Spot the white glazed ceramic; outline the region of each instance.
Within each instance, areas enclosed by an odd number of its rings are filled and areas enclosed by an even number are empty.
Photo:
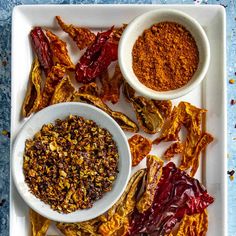
[[[105,30],[109,28],[113,25],[118,26],[130,22],[136,17],[144,13],[154,9],[173,9],[181,11],[189,15],[199,22],[206,33],[208,37],[211,49],[211,58],[209,68],[206,77],[202,83],[189,93],[178,99],[172,100],[173,105],[177,105],[181,101],[187,101],[198,107],[204,108],[208,110],[204,126],[208,132],[214,136],[214,142],[209,144],[200,161],[198,170],[195,176],[201,182],[205,185],[209,193],[215,198],[215,202],[208,208],[209,224],[207,236],[227,236],[227,206],[226,202],[227,198],[227,175],[226,126],[227,122],[226,115],[226,39],[226,17],[225,10],[222,6],[216,5],[157,5],[153,4],[137,5],[115,5],[111,4],[107,5],[81,5],[23,5],[15,7],[12,16],[12,64],[11,81],[12,85],[11,90],[11,149],[18,132],[28,119],[22,119],[21,114],[21,109],[28,83],[29,73],[33,59],[32,47],[29,37],[30,30],[35,26],[42,26],[50,29],[66,42],[69,53],[74,63],[78,62],[79,51],[75,44],[58,26],[55,20],[55,15],[60,15],[65,22],[90,28],[94,31]],[[10,187],[10,215],[9,219],[10,229],[10,236],[28,236],[30,232],[29,209],[23,200],[19,195],[11,178]],[[129,116],[132,120],[136,121],[135,115],[132,108],[121,95],[119,103],[111,106],[113,110],[118,110]],[[151,154],[161,156],[163,152],[170,144],[153,145]],[[47,235],[62,235],[53,223],[48,230]],[[145,158],[138,166],[132,169],[132,174],[141,168],[145,168],[146,164]],[[158,135],[149,135],[141,131],[140,134],[148,138],[153,139]],[[126,138],[132,137],[133,133],[126,132]],[[175,156],[172,160],[178,163],[179,158]],[[12,155],[11,156],[11,163],[13,164]]]
[[[122,35],[119,45],[118,58],[122,74],[130,85],[132,87],[141,94],[146,97],[158,100],[168,100],[180,97],[188,93],[195,88],[204,78],[207,72],[210,60],[210,47],[208,39],[203,29],[199,23],[193,18],[189,15],[183,12],[171,9],[157,9],[145,13],[139,16],[129,23]],[[174,90],[166,91],[161,92],[153,90],[147,87],[139,81],[134,72],[132,68],[132,53],[133,47],[135,43],[138,38],[142,34],[144,30],[150,28],[154,24],[165,21],[175,22],[180,24],[184,26],[192,35],[196,41],[199,52],[199,62],[198,67],[191,80],[184,86],[180,88]]]
[[[32,116],[24,125],[18,135],[14,143],[12,155],[12,173],[16,188],[22,197],[29,206],[37,212],[47,218],[60,222],[78,222],[88,220],[94,218],[108,210],[119,198],[123,192],[129,179],[131,170],[131,157],[127,139],[124,133],[120,127],[111,117],[101,110],[93,106],[82,103],[75,102],[73,103],[63,103],[54,105],[44,109]],[[76,115],[95,121],[99,126],[107,129],[112,135],[118,147],[119,157],[119,167],[118,165],[119,172],[117,178],[114,183],[111,191],[106,193],[101,199],[95,202],[92,208],[83,210],[78,210],[68,214],[59,213],[51,209],[50,206],[44,203],[29,192],[29,189],[24,180],[23,167],[23,154],[25,146],[25,140],[33,137],[35,133],[41,129],[42,125],[54,122],[57,119],[64,119],[71,114]]]

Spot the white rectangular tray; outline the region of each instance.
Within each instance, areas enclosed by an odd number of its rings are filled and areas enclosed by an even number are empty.
[[[59,28],[56,23],[54,17],[59,14],[66,22],[80,25],[91,28],[96,31],[110,27],[113,25],[119,25],[130,22],[133,18],[147,11],[157,8],[169,8],[181,10],[195,18],[202,26],[206,32],[210,42],[211,52],[211,60],[206,80],[196,89],[189,94],[181,98],[173,101],[175,105],[180,101],[188,101],[197,106],[208,109],[206,120],[206,130],[212,134],[215,138],[214,143],[210,144],[206,151],[202,156],[202,163],[196,176],[207,188],[209,193],[215,198],[215,202],[208,208],[209,214],[209,225],[208,236],[223,236],[227,234],[226,219],[226,163],[227,159],[226,154],[226,87],[225,83],[226,53],[225,32],[226,28],[225,24],[225,11],[221,6],[163,5],[95,5],[29,5],[15,7],[12,16],[12,60],[11,123],[11,146],[20,129],[27,119],[20,119],[21,106],[25,95],[32,59],[32,49],[29,38],[29,33],[33,26],[40,26],[50,28],[66,41],[68,41],[69,51],[75,63],[78,59],[78,53],[73,53],[77,50],[74,45],[68,38]],[[24,202],[18,194],[12,181],[11,180],[10,195],[10,236],[25,236],[29,234],[29,227],[28,208]],[[134,114],[122,99],[119,105],[114,106],[115,109],[122,111],[135,120]],[[61,235],[53,226],[52,226],[47,234]],[[152,153],[158,154],[154,146]],[[130,133],[126,135],[130,138]],[[145,165],[145,160],[141,165]],[[150,137],[153,139],[155,135]]]

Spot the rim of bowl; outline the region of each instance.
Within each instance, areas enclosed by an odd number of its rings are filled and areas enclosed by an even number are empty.
[[[101,215],[111,208],[119,199],[124,192],[130,178],[131,172],[131,154],[127,138],[124,132],[115,120],[102,110],[92,105],[80,102],[66,102],[62,103],[59,103],[48,107],[38,112],[29,118],[19,131],[13,143],[12,155],[11,172],[13,179],[15,185],[18,192],[27,205],[35,211],[48,219],[59,222],[72,223],[77,222],[81,222],[93,219],[100,215]],[[123,186],[121,186],[120,191],[114,198],[108,206],[105,202],[102,209],[99,213],[93,214],[92,217],[84,217],[82,220],[78,219],[74,219],[69,217],[63,218],[63,216],[68,216],[78,211],[88,210],[92,208],[84,209],[79,209],[73,212],[66,214],[62,213],[52,210],[50,206],[42,201],[38,198],[37,198],[43,206],[50,207],[47,209],[45,208],[40,210],[31,202],[32,198],[36,198],[35,195],[30,192],[28,186],[24,180],[24,183],[27,188],[30,198],[26,198],[23,192],[24,192],[19,186],[17,181],[17,177],[18,177],[16,172],[19,168],[16,167],[14,162],[17,155],[16,153],[17,151],[18,143],[21,137],[21,135],[24,130],[29,124],[31,122],[44,114],[46,114],[56,108],[61,110],[61,107],[69,106],[86,107],[100,113],[105,117],[110,120],[113,125],[119,130],[120,135],[121,135],[126,147],[119,147],[122,148],[127,148],[127,154],[129,155],[124,157],[127,159],[128,165],[128,171]],[[59,217],[51,217],[51,215],[48,215],[48,211],[52,211],[57,213]],[[104,194],[103,197],[93,203],[94,204],[99,200],[103,200]],[[82,117],[84,115],[75,114]],[[117,144],[118,146],[118,140],[115,140]],[[85,118],[87,119],[94,120],[91,118]],[[104,125],[103,128],[108,129]],[[112,190],[106,193],[109,194]],[[97,125],[102,126],[101,123]],[[65,116],[69,116],[66,113]],[[49,120],[48,123],[52,123]],[[119,171],[118,174],[119,175],[121,171]],[[23,165],[22,168],[22,173],[23,171]],[[117,182],[113,184],[118,184]],[[114,189],[114,186],[111,188]],[[36,134],[34,133],[32,136]],[[122,158],[120,155],[120,159]],[[98,123],[97,121],[94,122]],[[22,157],[23,159],[23,152]]]
[[[172,9],[155,9],[142,14],[133,19],[128,25],[124,31],[121,37],[118,48],[118,59],[121,71],[126,80],[129,84],[132,87],[138,92],[146,97],[153,99],[162,100],[168,100],[177,98],[185,95],[190,92],[201,83],[207,73],[210,62],[210,46],[209,41],[205,32],[200,24],[194,18],[187,14],[181,11]],[[127,57],[127,51],[123,49],[128,47],[125,46],[129,40],[131,33],[137,29],[144,22],[146,22],[149,18],[159,14],[169,15],[173,16],[173,20],[169,20],[173,22],[175,17],[181,18],[187,22],[186,24],[181,24],[187,29],[187,25],[191,26],[197,33],[201,38],[202,51],[204,55],[203,63],[200,68],[198,63],[198,69],[194,73],[198,72],[198,76],[189,84],[192,79],[184,86],[174,90],[164,91],[156,91],[147,87],[140,82],[132,70],[133,74],[131,76],[128,72],[126,60],[123,58]],[[161,22],[168,21],[166,20],[153,20],[153,24]],[[199,49],[198,41],[194,38],[196,42]],[[132,66],[132,55],[131,57],[131,68]],[[144,29],[140,35],[143,33]],[[133,44],[131,45],[133,49]],[[199,55],[201,52],[199,51]],[[189,29],[186,30],[190,31]]]

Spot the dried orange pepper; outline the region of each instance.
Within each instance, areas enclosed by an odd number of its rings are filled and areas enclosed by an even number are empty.
[[[81,50],[87,47],[94,42],[96,37],[94,33],[89,30],[88,28],[80,27],[72,25],[73,24],[68,25],[64,23],[60,16],[56,16],[57,21],[60,26],[62,29],[64,31],[69,34],[69,35],[72,39],[77,45],[80,50]]]
[[[142,159],[146,157],[151,150],[152,146],[152,141],[144,137],[139,134],[136,134],[133,136],[128,140],[132,157],[132,166],[135,166],[139,164],[142,160]]]
[[[41,85],[42,81],[41,72],[39,61],[37,57],[36,57],[33,62],[31,72],[30,71],[29,85],[26,93],[25,98],[22,109],[22,114],[24,117],[28,117],[29,116],[34,112],[36,112],[40,104],[41,100]]]
[[[171,144],[164,153],[164,155],[163,155],[165,159],[170,160],[175,154],[179,154],[182,153],[182,152],[184,148],[183,144],[179,142],[174,142],[176,143]]]
[[[55,65],[57,63],[67,68],[68,69],[74,69],[75,67],[75,66],[72,62],[68,54],[68,49],[67,51],[66,43],[63,41],[57,36],[50,31],[48,30],[46,30],[46,34],[49,39],[50,43],[50,47],[52,51],[53,57],[55,61]]]

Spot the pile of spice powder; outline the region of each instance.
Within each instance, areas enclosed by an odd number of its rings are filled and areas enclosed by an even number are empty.
[[[81,117],[72,115],[64,120],[56,120],[54,124],[45,124],[37,134],[31,139],[26,140],[24,156],[23,171],[24,169],[25,180],[29,187],[31,192],[38,198],[51,206],[51,208],[59,212],[68,213],[72,212],[78,209],[92,208],[93,202],[101,198],[105,192],[111,191],[113,183],[117,176],[118,170],[118,164],[119,158],[117,146],[109,131],[98,126],[94,121],[85,119]]]
[[[195,41],[190,32],[181,25],[173,22],[162,22],[153,25],[151,28],[145,30],[141,36],[137,40],[134,45],[132,53],[133,61],[133,69],[135,74],[141,83],[150,88],[157,91],[164,91],[173,90],[181,87],[188,83],[188,82],[192,77],[198,66],[199,60],[199,52]]]

